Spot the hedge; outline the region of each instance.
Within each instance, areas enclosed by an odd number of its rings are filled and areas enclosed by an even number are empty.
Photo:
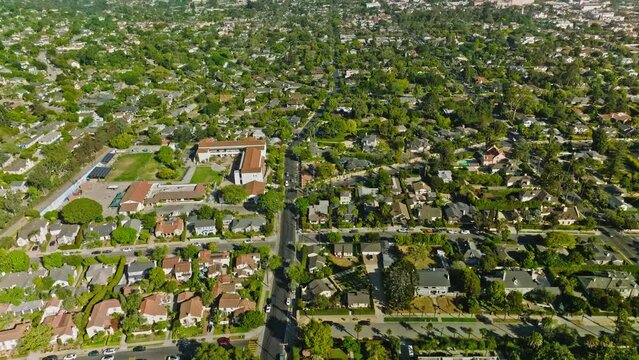
[[[82,315],[77,325],[80,330],[84,332],[87,323],[91,312],[94,305],[103,300],[107,293],[111,292],[118,283],[123,275],[126,262],[126,258],[121,255],[118,265],[117,269],[115,274],[106,286],[101,288],[88,303],[83,311]]]

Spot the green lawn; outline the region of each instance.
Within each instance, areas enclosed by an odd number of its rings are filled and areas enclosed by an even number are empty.
[[[135,154],[125,154],[118,156],[107,179],[111,181],[130,181],[153,180],[158,180],[156,174],[162,166],[157,162],[153,153],[137,153]],[[178,174],[176,180],[182,179],[185,171],[184,167],[177,170]]]
[[[116,181],[154,180],[160,164],[155,159],[153,153],[143,153],[141,154],[125,154],[118,157],[109,176],[110,179]]]
[[[207,166],[198,166],[195,171],[190,181],[192,184],[209,183],[214,183],[218,185],[222,182],[224,176],[222,173],[218,172]]]

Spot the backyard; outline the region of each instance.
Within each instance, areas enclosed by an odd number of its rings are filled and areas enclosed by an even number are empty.
[[[214,170],[208,166],[198,166],[195,171],[190,181],[193,184],[207,183],[208,184],[213,183],[217,185],[221,185],[220,184],[224,178],[224,174],[220,172]]]
[[[361,266],[358,266],[346,271],[339,273],[335,275],[335,279],[341,288],[346,291],[368,290],[370,285],[370,281],[365,269]]]

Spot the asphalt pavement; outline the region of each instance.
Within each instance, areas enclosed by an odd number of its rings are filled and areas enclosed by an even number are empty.
[[[278,253],[282,258],[284,266],[274,272],[274,279],[271,291],[270,303],[272,307],[271,311],[267,317],[265,329],[262,342],[262,350],[260,359],[276,359],[290,341],[294,339],[296,328],[295,320],[291,315],[292,313],[286,303],[286,299],[290,297],[291,291],[289,280],[287,279],[285,271],[286,266],[295,260],[295,250],[296,222],[294,212],[293,205],[289,204],[284,210],[281,216],[280,232],[280,238],[278,246]],[[287,156],[285,162],[285,169],[287,173],[292,174],[296,173],[297,162]],[[296,197],[296,193],[290,190],[287,194],[287,201],[293,201]],[[293,179],[289,184],[290,188],[297,187],[297,179]]]

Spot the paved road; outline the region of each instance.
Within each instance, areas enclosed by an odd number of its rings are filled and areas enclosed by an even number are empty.
[[[630,236],[608,227],[601,227],[602,231],[601,239],[605,242],[607,242],[616,248],[625,258],[628,262],[633,263],[639,262],[639,244],[637,241],[636,237]]]
[[[389,331],[391,335],[409,339],[417,339],[426,335],[430,335],[458,337],[467,337],[482,338],[482,332],[493,333],[499,335],[506,335],[515,337],[520,336],[528,336],[534,331],[540,329],[536,326],[528,323],[517,322],[513,323],[499,323],[487,324],[480,322],[467,323],[453,322],[432,322],[432,331],[428,327],[429,322],[408,322],[404,323],[392,322],[385,323],[373,323],[370,325],[364,325],[359,335],[360,338],[380,338],[388,335]],[[561,321],[571,327],[577,330],[580,335],[592,334],[598,337],[602,332],[611,333],[615,328],[592,325],[582,326],[574,325],[570,323]],[[341,337],[348,336],[357,337],[358,335],[354,328],[356,323],[332,324],[332,333],[333,337]]]
[[[275,359],[289,341],[294,338],[296,326],[294,320],[291,316],[286,301],[291,291],[289,281],[286,277],[284,267],[295,259],[295,247],[296,225],[292,205],[288,205],[281,215],[280,234],[278,253],[282,258],[285,266],[281,268],[275,271],[270,302],[272,309],[267,318],[262,343],[262,351],[260,359]],[[299,165],[288,156],[285,161],[285,171],[292,175],[294,170]],[[287,200],[291,201],[295,199],[296,193],[290,190],[287,194]],[[296,182],[294,181],[288,185],[292,187],[296,187]]]
[[[115,360],[128,360],[132,359],[141,360],[164,360],[169,356],[179,355],[181,360],[187,360],[191,359],[199,343],[195,341],[185,341],[180,343],[155,347],[147,347],[146,350],[137,352],[135,351],[118,351],[115,355]],[[236,348],[247,346],[249,340],[232,340],[231,345]],[[102,355],[89,357],[85,351],[81,356],[78,352],[78,360],[95,360],[100,359]],[[63,354],[58,356],[62,358]]]

